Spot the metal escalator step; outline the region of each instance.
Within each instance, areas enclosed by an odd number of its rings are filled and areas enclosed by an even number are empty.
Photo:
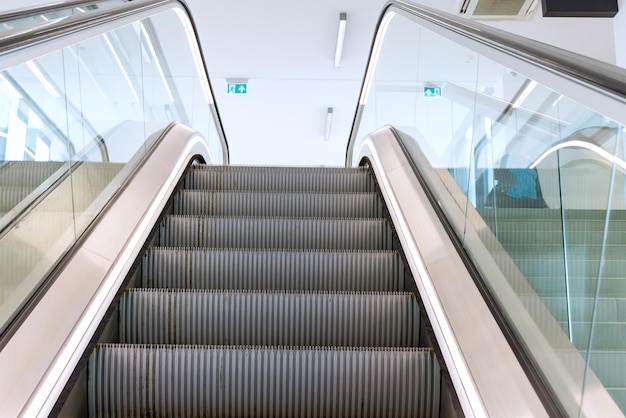
[[[8,186],[0,185],[0,209],[4,212],[8,212],[32,192],[36,186],[32,187],[18,186]]]
[[[130,289],[123,294],[120,303],[120,342],[127,343],[281,346],[404,347],[415,347],[419,339],[419,308],[413,295],[405,292],[275,292],[191,290]]]
[[[404,267],[399,253],[392,251],[281,251],[259,250],[228,250],[193,248],[157,248],[148,250],[142,261],[142,287],[161,288],[287,290],[369,291],[401,291],[404,287]]]
[[[383,217],[383,208],[381,200],[376,193],[353,193],[347,194],[331,193],[286,193],[226,191],[220,192],[213,191],[181,190],[174,196],[173,203],[174,214],[213,216],[284,216],[299,217],[323,217],[346,218],[352,217],[369,218]]]
[[[107,345],[98,345],[91,357],[88,389],[90,393],[89,410],[90,416],[163,417],[233,417],[327,417],[350,416],[373,417],[439,417],[440,382],[439,369],[434,355],[430,349],[379,349],[357,348],[353,349],[305,348],[182,346]]]
[[[374,192],[376,188],[375,182],[367,168],[332,168],[310,167],[248,167],[226,166],[199,166],[189,170],[184,181],[184,187],[188,189],[269,191],[286,191],[295,192],[299,191],[320,192]]]
[[[30,188],[31,190],[35,188],[52,175],[64,165],[69,163],[59,162],[47,162],[25,161],[12,161],[0,168],[0,184],[3,186],[13,186]]]
[[[162,223],[160,231],[160,242],[162,246],[204,247],[217,248],[274,248],[323,249],[386,250],[392,248],[392,228],[386,219],[358,219],[348,218],[344,219],[306,218],[239,218],[178,216],[167,216]]]

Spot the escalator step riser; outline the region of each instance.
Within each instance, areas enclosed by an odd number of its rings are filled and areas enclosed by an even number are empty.
[[[415,349],[378,350],[374,349],[308,349],[304,350],[242,347],[199,347],[104,345],[96,348],[90,360],[89,390],[91,394],[89,405],[90,416],[100,417],[113,416],[238,417],[327,417],[350,416],[377,417],[439,417],[439,370],[431,350]]]
[[[66,163],[60,162],[39,162],[15,161],[0,169],[0,184],[3,186],[23,186],[31,189],[34,189],[51,176]]]
[[[4,212],[8,212],[12,209],[20,202],[32,192],[38,186],[26,187],[12,186],[8,186],[0,185],[0,210]]]
[[[191,169],[185,177],[184,185],[187,189],[268,191],[277,192],[281,191],[300,192],[374,192],[376,186],[373,178],[366,169],[326,169],[318,168],[308,169],[248,167],[234,167],[230,169],[208,167]]]
[[[413,296],[408,293],[320,293],[203,291],[175,290],[140,290],[126,291],[120,302],[120,338],[122,343],[285,346],[400,347],[413,347],[417,345],[419,330],[419,309]]]
[[[375,252],[285,251],[281,252],[267,251],[221,250],[155,248],[148,251],[143,260],[142,271],[142,287],[159,288],[220,289],[289,290],[366,291],[401,291],[404,287],[404,268],[400,255],[392,251]]]
[[[182,190],[175,195],[173,201],[174,214],[187,215],[220,216],[275,216],[308,217],[361,218],[375,218],[384,216],[382,203],[376,194],[355,193],[351,194],[327,194],[315,193],[311,194],[297,193],[255,193],[233,192],[214,192],[191,190]]]
[[[385,219],[304,219],[272,218],[221,218],[174,216],[167,216],[161,226],[161,246],[224,248],[274,248],[297,249],[338,249],[361,250],[385,250],[392,249],[392,228]]]

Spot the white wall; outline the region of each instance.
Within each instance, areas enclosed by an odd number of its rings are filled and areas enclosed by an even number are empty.
[[[614,26],[616,50],[616,64],[621,67],[626,68],[626,0],[622,0],[618,1],[619,11],[617,15],[614,19]]]

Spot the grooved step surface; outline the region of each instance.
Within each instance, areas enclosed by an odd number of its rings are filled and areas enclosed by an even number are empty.
[[[274,248],[297,249],[343,249],[366,250],[386,250],[392,248],[392,228],[385,219],[331,219],[321,218],[317,219],[281,218],[233,218],[174,216],[167,216],[161,225],[161,246],[172,246],[222,248]]]
[[[7,187],[12,186],[20,187],[22,186],[33,189],[40,185],[41,183],[51,176],[65,164],[69,164],[62,162],[47,162],[25,161],[12,161],[0,167],[0,185]]]
[[[120,339],[125,343],[235,345],[284,346],[326,346],[411,347],[417,344],[419,330],[419,309],[413,295],[406,293],[395,293],[265,292],[199,291],[163,290],[139,290],[126,291],[120,302]]]
[[[379,291],[401,291],[404,287],[404,266],[398,252],[389,251],[366,252],[314,251],[224,250],[219,250],[196,248],[153,248],[147,252],[143,260],[142,277],[142,286],[154,288],[230,289],[277,290]]]
[[[138,417],[152,416],[165,417],[331,417],[350,416],[373,417],[436,417],[439,413],[439,371],[433,352],[422,349],[334,349],[242,347],[100,345],[90,359],[89,389],[90,395],[89,407],[90,415],[97,417],[119,416]]]
[[[186,189],[224,190],[273,191],[273,192],[284,191],[295,192],[299,191],[335,193],[340,192],[374,192],[376,187],[374,180],[367,169],[361,168],[324,168],[302,167],[244,167],[222,166],[202,166],[194,168],[187,173],[184,184]]]
[[[432,350],[415,348],[420,339],[420,310],[414,294],[403,292],[407,276],[400,253],[393,251],[393,228],[384,216],[383,203],[376,192],[376,182],[368,169],[256,167],[192,167],[172,200],[171,215],[165,216],[141,263],[141,289],[129,289],[122,295],[119,306],[119,331],[121,344],[98,345],[89,360],[88,387],[90,416],[167,417],[438,417],[440,412],[441,371]]]
[[[279,217],[321,217],[344,218],[374,218],[383,216],[383,205],[376,193],[352,193],[348,194],[308,193],[233,192],[229,191],[218,192],[191,190],[182,190],[175,194],[173,203],[175,214],[213,216],[234,216]]]

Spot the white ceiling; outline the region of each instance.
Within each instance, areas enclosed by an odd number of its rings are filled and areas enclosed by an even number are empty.
[[[246,0],[216,2],[200,0],[188,0],[199,32],[213,86],[231,150],[231,161],[236,164],[311,165],[343,165],[345,148],[377,19],[386,0],[342,0],[306,2],[289,0],[271,0],[262,2]],[[340,11],[347,13],[346,37],[341,67],[333,68],[333,59]],[[244,96],[226,95],[226,78],[249,78],[248,94]],[[327,107],[334,108],[330,141],[324,142]]]
[[[232,164],[309,165],[344,165],[346,144],[352,124],[361,83],[376,23],[387,0],[319,0],[312,2],[285,0],[267,0],[263,2],[248,0],[209,1],[205,0],[187,0],[197,25],[216,99],[230,146]],[[538,11],[530,22],[492,22],[495,26],[611,62],[615,61],[612,21],[608,19],[544,19]],[[347,12],[347,32],[341,68],[334,68],[332,64],[339,12]],[[229,78],[247,78],[249,93],[245,96],[227,95],[225,80]],[[421,4],[452,12],[458,0],[421,0]],[[334,109],[330,141],[324,141],[327,107]],[[583,31],[594,35],[582,38],[578,35]]]

